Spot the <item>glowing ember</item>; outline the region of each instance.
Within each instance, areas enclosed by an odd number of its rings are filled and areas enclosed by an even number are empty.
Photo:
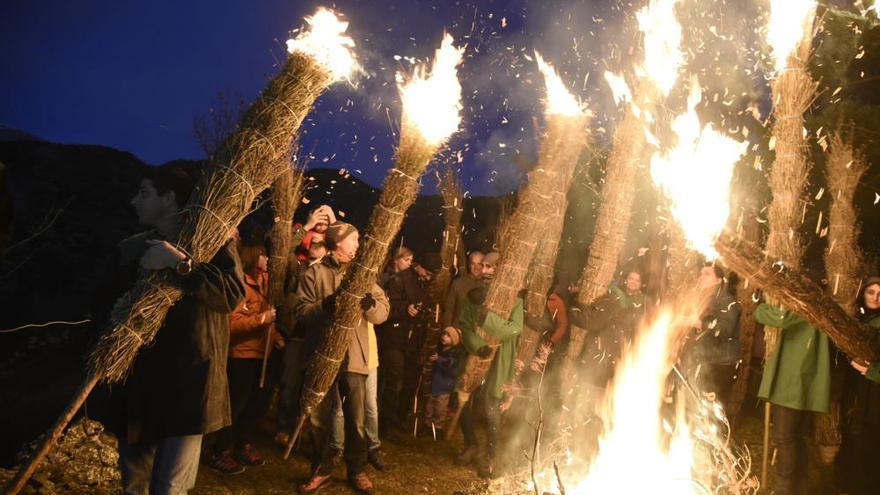
[[[615,103],[619,105],[622,102],[628,102],[632,101],[632,94],[629,87],[623,77],[606,70],[603,75],[605,79],[612,91]]]
[[[612,395],[605,405],[606,433],[599,439],[599,453],[590,466],[589,474],[571,492],[578,494],[609,493],[660,493],[693,494],[698,493],[692,479],[694,456],[690,434],[685,421],[683,411],[679,410],[678,419],[670,434],[664,430],[660,412],[665,393],[667,377],[673,365],[670,343],[674,341],[672,315],[666,310],[652,326],[638,336],[631,351],[625,354],[617,369]]]
[[[344,34],[348,26],[348,22],[340,21],[332,10],[320,6],[313,16],[304,18],[309,28],[299,33],[296,38],[287,40],[287,49],[289,53],[299,52],[311,57],[317,62],[327,68],[336,80],[347,79],[358,67],[356,59],[352,50],[355,45],[354,41]]]
[[[567,89],[559,76],[553,66],[545,62],[541,56],[536,50],[535,54],[537,63],[540,70],[544,77],[547,92],[546,111],[550,115],[579,116],[584,114],[584,109],[574,96]]]
[[[656,152],[651,161],[651,173],[654,181],[671,200],[672,213],[680,225],[691,248],[698,251],[712,260],[718,256],[713,246],[714,240],[723,228],[728,218],[730,205],[730,183],[734,166],[746,149],[747,143],[739,142],[715,131],[711,124],[701,127],[695,108],[700,99],[700,87],[693,83],[688,101],[688,111],[675,119],[672,127],[678,139],[677,146],[665,153]]]
[[[399,88],[403,105],[403,119],[417,128],[424,139],[431,145],[440,146],[458,127],[460,122],[461,98],[461,88],[455,68],[461,63],[464,49],[454,47],[452,35],[445,34],[440,47],[436,52],[430,75],[425,74],[425,66],[417,67],[412,77],[404,84],[400,84]],[[402,78],[398,73],[398,80]]]
[[[794,54],[798,45],[811,31],[816,11],[816,0],[770,0],[770,17],[767,32],[767,40],[772,49],[775,60],[775,67],[777,71],[786,69],[788,58]]]
[[[644,34],[644,44],[645,57],[641,70],[647,77],[651,79],[663,95],[667,95],[677,81],[679,69],[683,62],[683,55],[680,49],[682,32],[674,10],[678,0],[649,0],[648,5],[639,10],[636,14],[640,29]]]

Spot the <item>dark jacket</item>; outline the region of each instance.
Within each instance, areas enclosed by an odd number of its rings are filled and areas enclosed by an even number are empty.
[[[184,277],[177,277],[184,294],[182,299],[171,308],[152,345],[142,348],[125,383],[112,390],[113,415],[110,427],[120,436],[131,442],[152,441],[167,437],[210,433],[231,424],[230,407],[226,368],[230,334],[229,327],[230,314],[244,297],[245,291],[241,269],[234,249],[228,244],[208,263],[195,264],[191,273]],[[107,308],[138,280],[139,262],[147,248],[146,240],[161,238],[154,230],[128,238],[120,243],[115,258],[108,263],[112,272],[105,281],[105,295],[115,294],[112,299],[105,299]]]
[[[344,274],[343,267],[332,254],[328,254],[321,261],[310,266],[304,274],[297,287],[294,305],[294,315],[297,320],[297,325],[302,325],[305,330],[305,346],[307,355],[315,351],[331,325],[332,315],[325,312],[325,301],[335,293],[341,283]],[[380,287],[374,284],[370,292],[376,304],[364,313],[364,317],[351,336],[345,360],[342,370],[367,375],[369,371],[370,341],[369,334],[369,325],[382,323],[387,319],[389,309],[388,300]]]
[[[379,284],[386,294],[390,307],[390,311],[387,321],[382,324],[377,336],[381,345],[393,347],[406,346],[412,325],[416,322],[416,318],[409,315],[408,308],[409,304],[418,305],[427,303],[427,294],[422,287],[415,272],[410,268],[396,273],[386,272],[380,277]]]
[[[470,291],[483,285],[482,279],[472,277],[468,274],[464,273],[453,280],[449,288],[443,307],[443,311],[441,321],[442,327],[453,326],[457,326],[463,309],[467,302],[467,296]]]
[[[431,379],[431,394],[435,395],[450,394],[454,388],[459,374],[462,354],[463,351],[460,345],[452,346],[444,349],[442,344],[438,344],[436,350],[438,358],[433,364]]]
[[[742,307],[724,288],[720,288],[714,297],[709,301],[707,310],[702,317],[702,324],[695,337],[696,341],[693,350],[693,357],[697,363],[730,365],[736,363],[740,358],[739,321]]]

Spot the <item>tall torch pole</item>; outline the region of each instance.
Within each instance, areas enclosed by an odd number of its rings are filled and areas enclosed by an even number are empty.
[[[386,258],[392,241],[399,231],[406,211],[414,203],[420,186],[419,179],[433,157],[460,124],[461,88],[455,71],[462,59],[463,49],[454,48],[452,36],[446,34],[436,55],[430,75],[425,76],[425,67],[418,68],[411,80],[400,88],[403,105],[401,136],[394,167],[386,177],[378,204],[373,210],[362,245],[336,293],[336,309],[332,319],[332,324],[325,334],[308,368],[301,398],[301,414],[285,450],[284,459],[288,458],[294,444],[306,420],[325,397],[336,378],[353,331],[361,321],[360,301],[376,282],[381,264]]]
[[[254,199],[272,183],[282,169],[278,167],[314,101],[335,81],[346,77],[355,65],[352,52],[353,40],[343,35],[348,25],[338,20],[332,11],[320,7],[315,15],[306,19],[310,27],[289,43],[290,56],[279,74],[272,79],[245,115],[239,128],[221,147],[212,159],[210,168],[197,185],[184,210],[183,223],[175,244],[196,263],[208,262],[228,241],[232,228],[238,225],[250,210]],[[171,275],[161,270],[144,275],[131,290],[116,302],[110,317],[112,329],[102,337],[90,357],[90,367],[86,380],[28,462],[22,466],[5,492],[14,495],[20,491],[52,447],[98,381],[114,383],[124,379],[142,346],[152,343],[168,312],[182,297],[182,290]]]

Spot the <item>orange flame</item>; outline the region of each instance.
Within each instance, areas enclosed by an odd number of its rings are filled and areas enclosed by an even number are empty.
[[[347,79],[359,68],[353,50],[355,43],[350,37],[344,35],[349,23],[339,20],[334,11],[320,6],[313,16],[304,18],[309,27],[298,34],[296,38],[287,40],[287,49],[289,53],[299,52],[311,57],[318,63],[327,68],[336,80]]]

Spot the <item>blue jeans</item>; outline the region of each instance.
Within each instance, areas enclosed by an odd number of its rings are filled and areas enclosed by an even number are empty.
[[[186,494],[195,484],[203,435],[187,435],[189,436],[169,437],[157,441],[132,444],[127,444],[123,438],[119,443],[119,459],[124,495],[169,495]]]
[[[368,446],[368,450],[372,451],[379,448],[381,444],[379,437],[377,388],[378,382],[378,378],[377,367],[370,370],[366,380],[365,413],[365,428]],[[332,449],[340,451],[344,450],[344,417],[341,403],[334,403],[334,422],[331,443]]]

